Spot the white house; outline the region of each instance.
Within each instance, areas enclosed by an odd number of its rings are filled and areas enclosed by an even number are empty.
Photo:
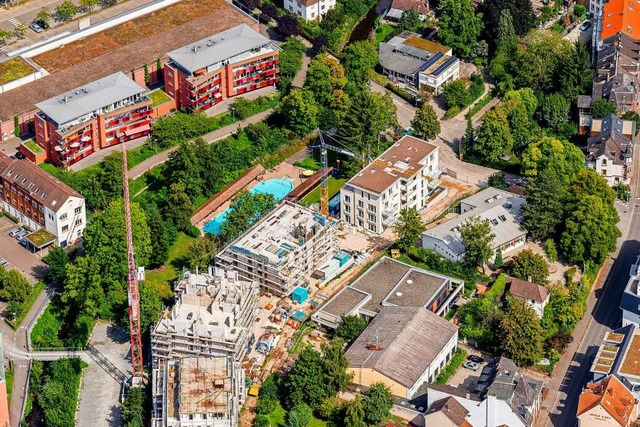
[[[543,318],[544,310],[550,299],[550,293],[549,289],[541,285],[511,277],[507,277],[506,280],[506,290],[510,295],[527,303],[534,311],[538,318]]]
[[[35,231],[45,229],[54,236],[58,245],[63,247],[74,242],[81,237],[86,225],[86,219],[85,200],[83,196],[68,186],[47,173],[28,160],[14,160],[0,152],[0,191],[2,195],[2,201],[0,205],[4,211]]]
[[[284,0],[284,8],[290,12],[300,17],[306,21],[310,21],[322,19],[322,18],[329,10],[334,8],[336,4],[336,0]]]
[[[438,147],[423,140],[409,136],[404,136],[376,159],[342,186],[340,191],[341,209],[341,220],[358,227],[377,234],[383,233],[384,229],[394,224],[402,208],[415,208],[419,210],[425,207],[439,184],[438,178],[441,173],[438,166]]]
[[[520,210],[527,201],[522,197],[504,190],[489,187],[461,201],[460,207],[461,211],[460,215],[424,232],[422,238],[422,246],[427,249],[432,250],[452,261],[460,262],[464,258],[465,248],[460,232],[461,226],[472,217],[478,217],[489,220],[492,231],[495,235],[492,246],[494,250],[500,249],[503,254],[512,252],[524,246],[526,239],[526,232],[520,224],[521,220]]]
[[[587,148],[587,166],[594,169],[607,180],[608,184],[612,186],[620,183],[629,184],[630,176],[633,171],[633,154],[636,126],[635,121],[621,119],[612,114],[604,118],[592,119],[590,136]]]

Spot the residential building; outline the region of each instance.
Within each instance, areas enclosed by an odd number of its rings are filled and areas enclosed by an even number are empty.
[[[53,238],[45,243],[51,243],[53,239],[58,245],[63,247],[73,243],[82,236],[86,223],[85,198],[70,187],[50,175],[28,160],[13,160],[0,151],[0,193],[2,197],[1,208],[20,222],[35,231],[43,229],[50,233]],[[41,248],[42,244],[35,243],[37,249]]]
[[[336,0],[284,0],[284,8],[291,13],[296,15],[306,21],[321,20],[329,10],[335,8]]]
[[[425,427],[437,426],[440,427],[474,427],[466,420],[470,413],[462,404],[457,401],[453,396],[443,398],[432,403],[424,415]]]
[[[162,408],[161,417],[153,419],[152,427],[235,427],[239,425],[238,420],[239,411],[245,395],[244,387],[245,381],[243,370],[235,363],[231,355],[213,355],[200,357],[181,357],[168,361],[164,366],[161,374],[164,379],[161,383],[153,382],[154,403]]]
[[[639,285],[640,281],[640,272],[638,267],[640,266],[640,255],[630,269],[630,276],[623,293],[620,305],[622,312],[622,327],[633,323],[636,327],[640,327],[640,289]]]
[[[392,0],[388,10],[384,16],[384,18],[389,20],[400,21],[403,13],[413,10],[413,11],[417,12],[421,20],[426,19],[430,12],[429,2],[426,0]]]
[[[338,243],[336,235],[336,222],[301,206],[288,202],[283,202],[242,235],[218,253],[215,259],[216,264],[225,268],[236,270],[241,279],[255,281],[264,290],[277,296],[285,296],[291,293],[295,287],[308,283],[308,278],[315,270],[333,257],[338,251]]]
[[[207,274],[185,272],[175,287],[175,303],[172,308],[166,309],[151,330],[153,405],[153,426],[237,426],[237,411],[245,396],[244,377],[240,364],[247,350],[250,332],[258,307],[258,286],[254,282],[241,280],[235,271],[209,267]],[[210,374],[222,375],[220,382],[231,381],[232,390],[225,386],[221,393],[231,393],[232,398],[222,400],[231,406],[207,411],[201,410],[191,411],[188,400],[196,406],[198,393],[203,402],[210,398],[215,400],[211,405],[220,405],[213,393],[206,397],[198,387],[205,387],[206,383],[194,379],[193,385],[186,384],[184,379],[197,374],[194,364]],[[181,397],[173,394],[178,386]],[[214,419],[219,421],[205,423],[206,419]],[[195,415],[209,413],[208,418]]]
[[[348,349],[345,354],[349,364],[348,372],[353,374],[353,383],[366,386],[380,381],[390,388],[392,394],[404,398],[412,398],[424,382],[433,382],[453,356],[457,348],[458,330],[456,326],[431,312],[418,307],[383,307],[369,325]]]
[[[418,34],[407,31],[403,31],[400,35],[394,37],[386,43],[379,43],[379,60],[384,75],[394,81],[420,89],[425,88],[432,91],[436,96],[440,94],[444,84],[459,78],[460,72],[460,62],[458,58],[453,56],[450,48],[422,38]]]
[[[379,235],[388,227],[394,224],[402,208],[424,209],[439,184],[438,178],[441,172],[438,166],[438,147],[420,139],[409,136],[404,136],[340,188],[340,215],[342,221]]]
[[[521,225],[522,218],[520,212],[522,207],[526,202],[525,198],[503,190],[489,187],[461,201],[460,208],[462,214],[424,232],[422,238],[422,246],[427,249],[432,250],[452,261],[460,262],[464,259],[465,247],[460,232],[460,227],[473,217],[477,217],[488,220],[495,236],[492,243],[494,252],[500,249],[503,254],[509,254],[524,246],[526,239],[526,231]]]
[[[121,72],[113,74],[39,103],[35,105],[40,111],[35,116],[35,141],[47,154],[47,159],[57,165],[67,167],[97,151],[127,141],[146,136],[150,133],[151,111],[150,107],[153,101],[144,94],[147,90]]]
[[[545,286],[511,277],[507,277],[506,280],[505,295],[507,293],[513,297],[523,301],[533,309],[537,317],[541,319],[544,313],[544,310],[550,299],[550,291]]]
[[[445,316],[449,310],[456,302],[465,286],[463,281],[412,266],[385,256],[379,260],[375,264],[348,286],[342,289],[318,309],[312,316],[313,320],[322,326],[332,329],[336,328],[341,320],[342,316],[354,315],[370,321],[385,307],[412,307],[423,308],[434,313],[439,316]]]
[[[191,111],[203,111],[215,105],[224,99],[276,83],[278,78],[279,62],[278,55],[279,49],[274,43],[246,23],[238,26],[168,53],[169,60],[164,67],[165,92],[176,100],[177,107]]]
[[[544,383],[522,374],[517,367],[511,360],[504,357],[500,357],[495,359],[484,368],[479,378],[475,391],[469,391],[446,385],[428,383],[426,393],[428,409],[425,414],[425,421],[429,420],[429,416],[436,411],[431,408],[435,404],[437,408],[442,405],[442,400],[451,398],[466,409],[467,413],[464,420],[473,426],[497,427],[501,426],[518,427],[530,427],[534,425],[537,419],[542,399],[544,388]],[[426,427],[430,427],[436,425],[425,423]],[[461,409],[457,411],[458,415],[462,413]],[[453,405],[449,400],[449,406]]]
[[[583,427],[600,426],[604,425],[628,427],[636,425],[637,417],[637,401],[628,389],[614,376],[609,376],[597,383],[593,382],[588,383],[579,397],[577,412],[578,426]]]
[[[587,147],[587,165],[595,170],[606,179],[610,186],[622,183],[629,184],[633,172],[633,152],[636,128],[636,122],[632,120],[623,120],[612,114],[606,117],[592,120],[590,136]]]
[[[578,118],[579,133],[587,133],[591,127],[592,111],[592,97],[589,95],[579,95],[577,100]]]

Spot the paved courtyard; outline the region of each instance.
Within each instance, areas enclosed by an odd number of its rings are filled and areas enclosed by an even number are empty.
[[[16,239],[8,235],[10,230],[19,226],[5,217],[0,217],[0,257],[4,258],[8,260],[10,269],[16,269],[22,272],[31,283],[35,283],[41,279],[46,271],[46,265],[42,260],[39,254],[35,254],[21,246]]]

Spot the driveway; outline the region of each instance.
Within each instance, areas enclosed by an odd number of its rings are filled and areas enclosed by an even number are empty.
[[[3,215],[0,219],[0,256],[9,261],[9,268],[16,269],[22,272],[30,283],[35,283],[41,279],[46,271],[46,266],[38,254],[32,253],[20,245],[18,241],[7,234],[10,230],[18,226]]]

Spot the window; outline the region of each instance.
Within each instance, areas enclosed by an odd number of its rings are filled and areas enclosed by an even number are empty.
[[[376,211],[376,206],[372,205],[373,204],[368,204],[368,210],[371,212],[375,213]]]
[[[75,208],[74,212],[75,214],[79,214],[81,212],[82,208],[83,207],[79,207]]]
[[[66,213],[60,216],[60,220],[66,220],[68,216]]]
[[[62,227],[62,232],[67,232],[69,227],[67,226],[69,225],[66,225]]]
[[[350,203],[350,196],[345,196],[344,198],[344,202],[346,203]]]
[[[349,205],[345,205],[344,207],[344,211],[347,213],[351,212],[350,211],[350,207]]]
[[[82,219],[78,219],[75,221],[75,225],[77,226],[82,224]]]
[[[373,232],[377,232],[377,228],[375,224],[369,223],[369,230]]]
[[[364,204],[362,200],[359,200],[358,202],[358,206],[359,208],[363,208],[364,206]]]
[[[374,214],[368,214],[368,217],[369,221],[375,221],[376,218]]]
[[[499,225],[498,224],[498,221],[495,219],[491,219],[491,223],[495,226]]]

